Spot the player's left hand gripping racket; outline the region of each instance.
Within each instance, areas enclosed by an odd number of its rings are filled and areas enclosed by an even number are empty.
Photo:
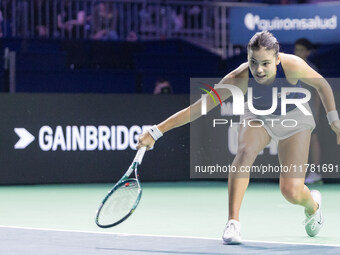
[[[97,211],[96,218],[96,223],[99,227],[103,228],[107,228],[115,226],[126,220],[135,210],[141,198],[142,190],[138,177],[137,167],[141,164],[144,154],[146,150],[146,147],[143,147],[138,150],[136,155],[132,163],[127,171],[123,176],[108,193],[102,202]],[[135,173],[135,178],[129,178],[130,174],[134,171]]]

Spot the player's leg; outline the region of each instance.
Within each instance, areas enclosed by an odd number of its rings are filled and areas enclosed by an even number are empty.
[[[318,216],[313,219],[317,219],[321,222],[321,211],[317,209],[321,206],[321,195],[317,191],[311,192],[304,183],[304,177],[307,165],[311,133],[310,129],[298,133],[286,139],[280,141],[278,147],[279,158],[280,162],[283,166],[287,166],[287,169],[291,168],[291,172],[281,173],[280,178],[280,189],[282,194],[289,202],[303,206],[307,217],[312,216]],[[315,228],[313,230],[305,228],[307,232],[310,236],[317,234],[322,225],[322,223],[319,227],[312,224],[314,222],[307,222],[311,223],[309,227]],[[298,170],[302,169],[302,173],[294,173],[295,168]],[[320,215],[315,215],[315,213],[320,211]]]
[[[271,139],[265,128],[261,127],[259,123],[252,122],[252,126],[256,126],[258,127],[242,126],[240,127],[238,139],[238,147],[237,154],[233,161],[232,166],[235,169],[239,171],[241,166],[251,166],[255,160],[257,156],[269,143]],[[239,220],[239,213],[241,205],[242,200],[249,182],[249,173],[235,172],[230,172],[228,178],[228,186],[229,208],[229,219]]]
[[[310,155],[310,163],[316,165],[320,165],[321,159],[321,150],[319,138],[317,133],[314,131],[311,136]],[[307,175],[305,181],[306,184],[321,183],[322,183],[322,176],[320,173],[312,172],[307,173]]]
[[[311,151],[310,156],[311,154],[311,162],[316,165],[320,165],[321,159],[321,148],[318,134],[316,133],[312,133],[311,140],[311,144],[312,146],[310,147]]]
[[[310,155],[309,162],[312,164],[316,165],[320,165],[321,159],[321,150],[320,143],[318,135],[320,127],[319,128],[320,119],[321,103],[322,105],[321,100],[316,90],[313,89],[309,92],[311,92],[311,99],[309,102],[310,107],[312,111],[316,125],[316,126],[313,131],[311,137],[310,150],[309,157]],[[312,172],[307,172],[305,180],[305,184],[311,184],[315,183],[322,182],[322,177],[320,173]]]
[[[286,199],[290,202],[294,204],[298,204],[305,207],[308,213],[313,213],[317,207],[311,196],[308,187],[304,183],[304,178],[306,167],[308,161],[308,157],[310,140],[311,135],[309,130],[305,130],[279,142],[278,147],[279,160],[281,165],[286,166],[292,170],[288,173],[281,173],[280,184],[280,188],[281,192]],[[302,172],[299,171],[302,167]],[[298,172],[293,172],[296,170]]]
[[[239,213],[242,201],[249,182],[249,173],[234,172],[230,172],[228,179],[229,212],[229,220],[223,235],[223,240],[224,244],[237,244],[241,243],[240,232]],[[256,126],[258,127],[241,126],[239,131],[238,144],[238,149],[237,154],[232,164],[233,168],[239,171],[241,166],[251,166],[255,160],[259,152],[269,143],[271,139],[266,130],[258,123],[252,122],[252,126]]]

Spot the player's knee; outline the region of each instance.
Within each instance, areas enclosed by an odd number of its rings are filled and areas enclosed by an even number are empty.
[[[302,196],[301,189],[300,185],[293,182],[291,183],[280,184],[280,189],[283,196],[290,202],[294,204],[299,204],[301,201]]]
[[[238,149],[237,154],[240,158],[241,159],[248,159],[256,157],[258,153],[257,149],[250,145],[240,145]]]

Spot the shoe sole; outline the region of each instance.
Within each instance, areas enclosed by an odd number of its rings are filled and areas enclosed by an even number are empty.
[[[242,243],[242,241],[240,240],[232,239],[224,240],[223,238],[223,244],[226,245],[238,245]]]

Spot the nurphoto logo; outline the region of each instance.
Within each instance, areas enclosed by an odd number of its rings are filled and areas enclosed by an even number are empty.
[[[294,104],[305,115],[312,115],[303,104],[307,103],[311,99],[311,93],[307,89],[301,88],[297,88],[283,87],[280,94],[281,102],[281,115],[287,115],[287,104]],[[231,92],[233,99],[233,115],[244,115],[245,109],[244,94],[240,88],[234,85],[226,84],[217,84],[212,91],[216,94],[222,106],[222,103],[219,95],[215,89],[227,89]],[[259,110],[254,107],[253,102],[253,89],[248,87],[247,100],[247,104],[250,111],[251,112],[256,115],[269,115],[275,112],[278,106],[278,93],[277,88],[272,88],[272,105],[270,109],[263,110]],[[205,94],[202,94],[201,97],[202,102],[201,107],[201,114],[206,116],[207,112],[207,97],[208,95],[212,98],[216,106],[216,101],[211,93],[205,90],[203,90],[209,93]],[[301,93],[306,96],[302,98],[287,98],[285,97],[291,93]]]

